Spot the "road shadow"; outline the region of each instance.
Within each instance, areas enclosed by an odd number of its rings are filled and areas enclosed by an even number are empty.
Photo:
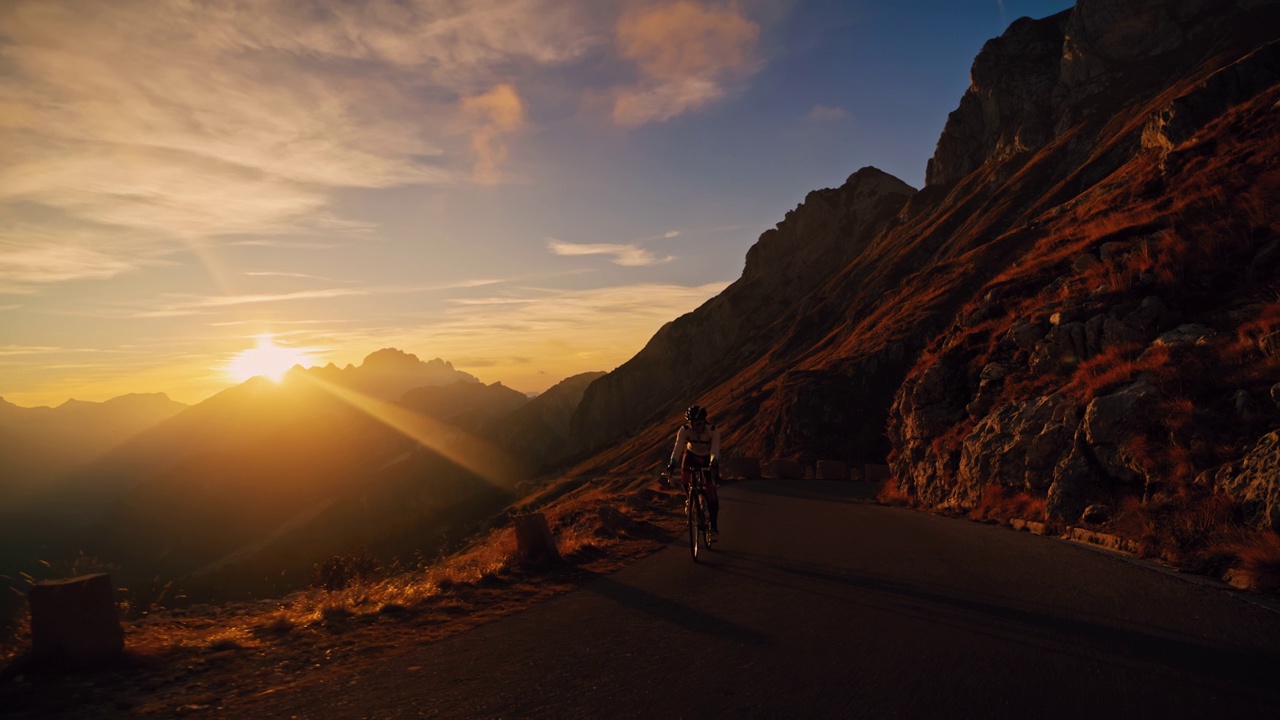
[[[1051,636],[1075,640],[1084,639],[1106,648],[1115,655],[1152,663],[1234,684],[1244,684],[1271,697],[1280,696],[1280,651],[1231,647],[1163,634],[1037,611],[934,591],[883,577],[853,572],[825,565],[796,563],[758,554],[727,550],[722,554],[738,560],[745,560],[758,567],[807,581],[843,586],[893,599],[888,609],[910,613],[913,608],[899,601],[911,600],[934,620],[945,620],[953,626],[986,629],[1003,625],[1047,632]],[[772,580],[757,572],[734,565],[709,566],[713,570],[814,594],[824,594],[803,585]],[[1037,636],[1021,633],[1016,636],[1019,641],[1026,642]],[[848,600],[846,596],[827,596]]]
[[[584,589],[658,619],[675,624],[687,630],[726,638],[749,645],[764,646],[773,644],[773,639],[749,628],[663,597],[634,586],[619,582],[611,577],[600,577],[584,585]]]

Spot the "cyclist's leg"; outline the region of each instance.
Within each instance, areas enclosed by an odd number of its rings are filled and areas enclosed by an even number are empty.
[[[681,461],[681,483],[682,489],[687,495],[691,476],[691,470],[692,466],[690,463],[691,455],[687,450],[682,454]]]

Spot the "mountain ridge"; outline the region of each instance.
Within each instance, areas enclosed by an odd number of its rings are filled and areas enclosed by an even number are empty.
[[[1013,512],[1006,505],[1057,523],[1078,523],[1087,506],[1106,508],[1117,531],[1213,516],[1195,538],[1180,540],[1161,530],[1145,540],[1145,551],[1185,567],[1229,544],[1238,522],[1256,531],[1280,528],[1280,488],[1264,469],[1280,467],[1271,433],[1280,428],[1274,339],[1280,314],[1269,297],[1280,252],[1273,203],[1279,192],[1275,111],[1280,94],[1279,9],[1275,0],[1147,2],[1082,0],[1074,8],[1039,20],[1019,19],[975,57],[971,86],[943,129],[922,190],[909,195],[895,214],[856,243],[860,251],[793,296],[748,298],[745,302],[774,303],[764,352],[742,341],[743,357],[729,363],[681,364],[675,324],[710,333],[723,295],[659,331],[640,354],[590,387],[575,423],[597,429],[594,454],[570,473],[640,472],[662,462],[683,405],[707,405],[724,432],[726,455],[891,463],[898,493],[919,506],[957,513]],[[1151,429],[1138,419],[1171,403],[1183,426]],[[821,210],[822,190],[788,215],[790,223]],[[608,413],[644,388],[657,389],[639,409]],[[1190,370],[1219,362],[1218,380]],[[1187,434],[1187,427],[1215,435],[1215,442]],[[768,232],[747,255],[761,254]]]

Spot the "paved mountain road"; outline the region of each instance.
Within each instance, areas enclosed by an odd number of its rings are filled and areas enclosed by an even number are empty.
[[[1280,717],[1280,615],[1215,587],[1190,582],[1097,551],[1000,528],[867,503],[850,484],[749,482],[723,488],[722,542],[704,562],[694,564],[681,543],[574,592],[506,618],[336,677],[337,681],[270,695],[230,709],[251,716],[301,717],[788,718],[825,717],[1191,718]]]

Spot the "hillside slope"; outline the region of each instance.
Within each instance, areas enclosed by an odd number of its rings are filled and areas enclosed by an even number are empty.
[[[830,217],[829,200],[856,194],[862,170],[841,190],[816,192],[752,249],[743,278],[725,293],[661,330],[638,356],[591,387],[574,422],[618,443],[576,468],[583,474],[653,465],[665,454],[682,406],[701,401],[726,430],[726,454],[874,462],[889,456],[901,492],[912,502],[969,513],[1017,497],[1022,512],[1074,523],[1089,504],[1140,534],[1146,525],[1202,522],[1196,543],[1226,527],[1275,528],[1280,521],[1278,356],[1280,242],[1274,210],[1280,191],[1280,8],[1274,0],[1147,2],[1083,0],[1075,8],[1041,20],[1022,18],[985,46],[974,62],[971,87],[947,122],[920,193],[893,193],[899,209],[859,213],[856,223],[805,222]],[[810,280],[766,286],[751,260],[777,250],[787,277]],[[731,312],[754,288],[770,308],[748,327]],[[838,265],[810,264],[809,246],[847,248]],[[1148,549],[1176,559],[1180,551],[1152,532]]]

